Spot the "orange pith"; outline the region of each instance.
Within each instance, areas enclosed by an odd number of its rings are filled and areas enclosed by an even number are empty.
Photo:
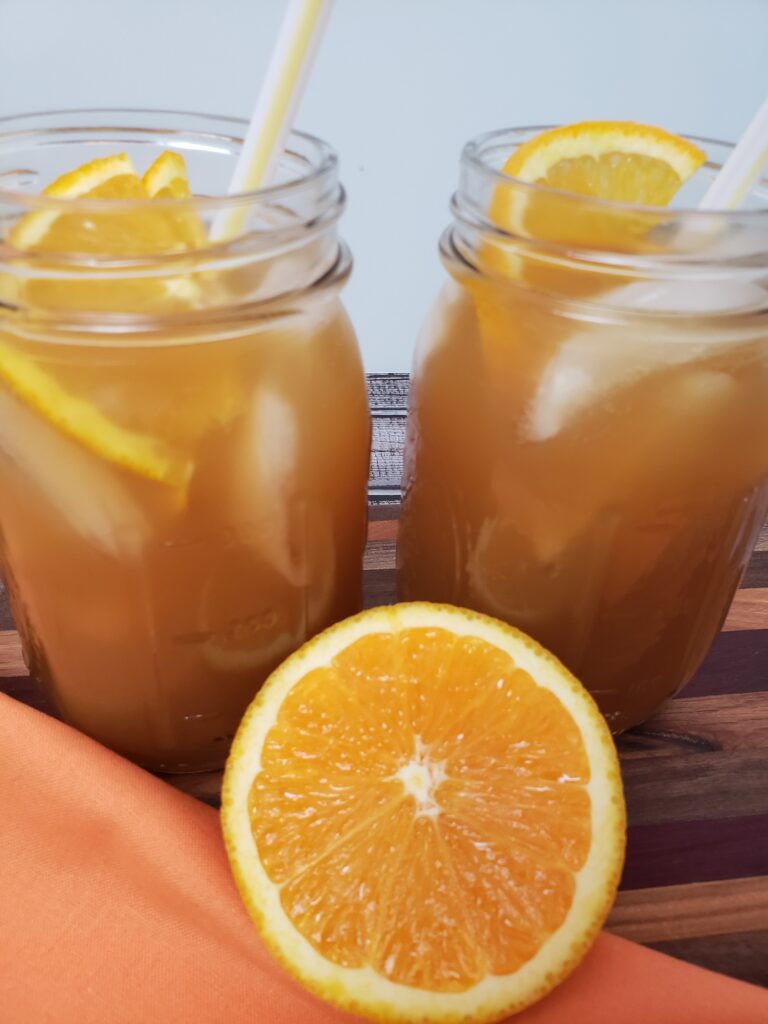
[[[623,846],[623,811],[613,748],[604,723],[577,684],[554,659],[513,629],[461,610],[439,609],[430,623],[430,605],[395,605],[401,628],[373,628],[390,613],[380,608],[334,627],[304,648],[305,667],[288,688],[283,678],[295,655],[273,676],[246,715],[230,756],[223,793],[223,823],[231,860],[243,897],[267,942],[295,975],[331,1001],[377,1019],[493,1020],[540,997],[577,964],[602,923],[615,893]],[[506,631],[514,645],[548,659],[542,682],[526,656],[493,643],[493,629]],[[336,632],[336,650],[326,658],[321,649]],[[341,646],[337,637],[346,627],[358,634]],[[317,963],[329,967],[335,982],[323,982]],[[369,629],[359,635],[366,616],[375,616]],[[361,990],[366,984],[376,987],[376,998]],[[537,965],[537,982],[523,975]]]

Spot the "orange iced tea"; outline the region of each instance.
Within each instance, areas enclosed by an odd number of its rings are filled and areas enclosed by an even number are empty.
[[[467,148],[461,186],[454,202],[455,226],[442,238],[442,258],[451,276],[425,326],[415,360],[406,456],[405,493],[398,554],[400,595],[467,605],[518,625],[556,653],[589,688],[616,732],[642,721],[691,677],[723,621],[765,515],[768,492],[768,359],[765,211],[713,216],[630,209],[502,179],[495,167],[520,137],[503,132]],[[547,239],[501,231],[483,218],[499,188],[509,188],[515,203],[539,204],[540,224],[551,224]],[[556,232],[578,223],[578,235],[560,243]]]
[[[39,245],[28,245],[31,211],[52,209],[28,200],[19,182],[3,196],[12,251],[2,268],[4,305],[0,319],[0,519],[5,575],[30,668],[68,722],[127,756],[155,769],[196,770],[221,766],[242,711],[268,673],[311,634],[359,608],[365,526],[369,428],[365,383],[355,336],[337,297],[350,263],[334,232],[342,201],[333,154],[320,142],[297,134],[287,155],[282,188],[242,200],[246,215],[237,238],[214,242],[208,235],[226,203],[185,199],[170,177],[156,203],[122,197],[130,175],[111,176],[90,201],[72,200]],[[190,179],[212,193],[230,169],[242,125],[192,118],[170,126],[161,117],[139,129],[111,113],[108,127],[83,115],[76,132],[94,147],[129,147],[138,167],[153,159],[160,131],[189,151]],[[54,154],[57,172],[82,162],[65,123],[49,117],[17,146],[9,133],[0,142],[2,167],[36,168]],[[90,174],[104,174],[99,148]]]

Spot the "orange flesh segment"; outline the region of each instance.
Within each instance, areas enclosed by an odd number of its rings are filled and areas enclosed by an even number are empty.
[[[575,159],[564,159],[557,162],[537,183],[580,195],[596,197],[609,197],[614,200],[656,206],[665,205],[671,200],[682,185],[681,177],[664,161],[657,158],[635,154],[627,155],[617,152],[610,152],[596,157],[586,156]]]
[[[30,248],[52,253],[74,253],[100,255],[108,254],[113,257],[149,255],[182,250],[184,242],[173,230],[174,224],[170,217],[148,206],[138,210],[128,217],[123,210],[99,213],[65,212],[57,217],[41,240]],[[125,174],[114,177],[88,191],[86,199],[127,200],[132,201],[149,199],[141,181],[134,175]]]
[[[438,992],[462,992],[489,974],[514,973],[565,920],[573,897],[576,872],[583,866],[592,843],[588,761],[579,729],[556,696],[516,665],[511,656],[481,639],[430,627],[367,635],[351,644],[326,667],[310,670],[288,693],[264,742],[260,768],[250,789],[249,810],[252,832],[264,870],[279,888],[282,907],[298,931],[326,958],[345,967],[370,966],[389,980]],[[433,783],[426,799],[405,789],[404,770]]]

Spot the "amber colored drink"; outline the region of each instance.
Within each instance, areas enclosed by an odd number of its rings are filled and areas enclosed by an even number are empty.
[[[112,307],[72,326],[83,310],[67,308],[66,296],[82,295],[84,302],[114,304],[117,293],[109,282],[63,293],[63,304],[42,325],[26,310],[0,321],[0,365],[20,353],[25,381],[35,366],[65,397],[61,417],[93,409],[123,430],[147,439],[175,460],[166,478],[152,480],[128,443],[125,463],[108,430],[75,438],[40,388],[27,400],[5,381],[0,391],[0,516],[5,574],[29,666],[66,721],[143,765],[172,772],[220,767],[242,712],[269,672],[310,635],[359,608],[365,531],[369,425],[365,384],[356,338],[336,295],[349,270],[349,260],[330,237],[310,251],[294,243],[292,257],[240,259],[233,269],[219,261],[185,276],[175,266],[168,272],[169,292],[185,292],[178,282],[193,280],[200,299],[167,317],[154,309],[151,325],[132,316],[120,329]],[[312,276],[326,246],[332,268]],[[306,161],[313,159],[313,142],[303,139]],[[281,276],[293,286],[286,301]],[[271,280],[272,295],[259,297]]]
[[[708,267],[720,295],[715,312],[695,312],[701,296],[687,288],[672,299],[683,308],[640,315],[609,308],[613,283],[583,281],[605,269],[522,259],[517,280],[494,280],[482,269],[487,235],[458,218],[458,227],[443,239],[443,259],[451,277],[425,327],[415,361],[406,457],[405,496],[398,551],[400,596],[463,604],[518,625],[558,655],[592,692],[615,732],[644,720],[693,675],[723,621],[765,515],[768,492],[768,340],[765,324],[765,293],[742,281],[736,289],[733,268]]]

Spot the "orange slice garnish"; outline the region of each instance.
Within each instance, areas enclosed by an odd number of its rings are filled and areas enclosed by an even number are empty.
[[[605,267],[588,269],[561,259],[559,252],[547,252],[546,242],[555,242],[559,246],[621,252],[639,252],[648,247],[651,229],[658,223],[658,213],[574,202],[573,195],[657,208],[666,206],[707,157],[696,144],[657,127],[621,121],[587,121],[545,131],[523,143],[511,154],[501,170],[510,180],[497,184],[489,209],[489,220],[517,238],[534,240],[533,249],[495,239],[482,246],[479,256],[480,268],[491,276],[468,280],[477,315],[483,349],[490,369],[498,381],[510,383],[504,392],[509,400],[519,391],[527,393],[559,342],[558,330],[569,330],[549,314],[544,331],[538,326],[539,313],[521,301],[514,284],[564,297],[592,299],[626,281]],[[547,186],[549,190],[540,192],[521,189],[519,182]]]

